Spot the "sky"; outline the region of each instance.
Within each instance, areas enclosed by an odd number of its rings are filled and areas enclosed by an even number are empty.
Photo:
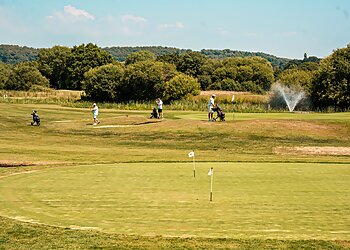
[[[164,46],[199,51],[203,49],[227,49],[254,52],[262,52],[285,58],[302,59],[305,52],[309,56],[325,57],[329,55],[336,49],[346,47],[350,42],[350,0],[0,0],[0,44],[11,44],[39,48],[49,48],[56,45],[73,46],[91,42],[101,47],[124,46]]]

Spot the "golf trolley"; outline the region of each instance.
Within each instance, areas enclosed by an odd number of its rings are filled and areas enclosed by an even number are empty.
[[[32,120],[31,125],[35,125],[36,124],[38,126],[40,126],[40,119],[38,115],[36,110],[34,110],[31,115],[33,116],[33,122]]]
[[[225,114],[222,110],[217,104],[216,107],[212,108],[213,111],[216,112],[217,116],[216,114],[216,117],[213,117],[213,121],[217,121],[218,118],[221,121],[225,121]]]

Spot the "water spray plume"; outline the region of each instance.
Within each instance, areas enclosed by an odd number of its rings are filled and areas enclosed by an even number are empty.
[[[289,87],[279,83],[275,85],[275,89],[280,93],[288,107],[289,111],[289,112],[293,112],[296,106],[299,102],[299,101],[305,97],[305,92],[301,90],[297,90],[297,88],[295,87]]]

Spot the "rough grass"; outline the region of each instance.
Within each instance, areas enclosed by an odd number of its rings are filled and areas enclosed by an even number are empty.
[[[258,239],[231,239],[219,238],[215,239],[209,238],[191,238],[169,237],[162,237],[158,236],[150,237],[114,234],[85,230],[75,230],[35,224],[20,222],[5,218],[0,217],[0,248],[11,250],[44,249],[152,249],[247,249],[333,249],[349,249],[349,242],[345,241],[302,240],[280,240],[270,239],[266,240]]]
[[[56,104],[69,107],[82,108],[90,107],[92,103],[84,98],[84,91],[55,90],[45,88],[38,91],[10,91],[0,90],[0,102],[4,103],[23,104]],[[248,112],[266,112],[268,108],[269,95],[255,95],[245,92],[216,91],[217,95],[216,102],[220,104],[220,106],[226,110],[230,110]],[[211,92],[202,91],[200,95],[184,100],[178,100],[163,104],[166,110],[186,110],[207,111],[207,103]],[[150,110],[157,105],[152,101],[131,101],[124,103],[103,103],[99,105],[101,107],[113,109],[134,110]],[[232,104],[232,94],[235,93],[235,102]]]

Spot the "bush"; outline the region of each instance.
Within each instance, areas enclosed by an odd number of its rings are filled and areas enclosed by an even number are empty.
[[[118,95],[120,91],[120,87],[124,74],[124,68],[119,64],[116,65],[112,64],[102,66],[91,69],[87,72],[84,75],[83,89],[88,97],[96,101],[113,101],[118,99]]]
[[[176,72],[175,66],[171,64],[148,60],[128,65],[125,72],[122,88],[122,100],[152,100],[162,95],[157,90],[161,89],[161,85],[168,81],[175,76]]]
[[[170,80],[162,84],[156,85],[157,91],[164,100],[169,101],[174,100],[178,100],[186,97],[200,94],[200,85],[196,79],[182,73],[178,73],[177,75]]]
[[[13,70],[10,75],[9,79],[5,85],[4,88],[10,90],[25,90],[25,91],[29,90],[35,85],[37,85],[47,87],[49,86],[49,80],[43,76],[41,74],[38,69],[34,66],[30,64],[26,63],[21,63],[23,64],[18,64]]]
[[[245,81],[247,82],[242,82],[241,85],[241,91],[250,92],[258,94],[260,94],[264,93],[264,91],[261,86],[257,85],[255,82],[249,81]]]
[[[7,65],[1,62],[0,63],[0,89],[1,89],[5,88],[5,84],[6,85],[11,73],[11,69],[10,66]]]

